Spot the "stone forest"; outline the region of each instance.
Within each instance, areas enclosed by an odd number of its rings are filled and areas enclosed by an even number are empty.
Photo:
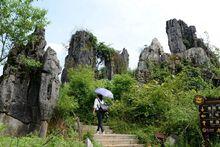
[[[197,37],[195,26],[188,25],[183,20],[171,19],[166,21],[164,28],[167,34],[170,53],[166,53],[157,38],[153,38],[149,46],[145,46],[139,56],[137,68],[133,70],[129,69],[129,52],[125,47],[119,51],[99,40],[93,33],[87,30],[78,30],[74,32],[69,40],[68,53],[65,59],[65,64],[63,70],[58,59],[55,50],[50,47],[46,48],[47,44],[45,37],[45,26],[36,28],[27,38],[35,38],[23,43],[17,43],[12,40],[12,45],[5,60],[3,72],[0,78],[0,146],[26,146],[53,146],[57,147],[66,146],[75,147],[83,146],[112,147],[189,146],[220,146],[219,138],[220,128],[220,102],[212,111],[216,110],[216,116],[217,120],[206,122],[210,125],[219,126],[218,131],[209,134],[207,139],[203,134],[200,122],[198,106],[194,102],[194,98],[199,95],[206,99],[213,98],[220,98],[220,56],[219,49],[212,47],[201,38]],[[103,123],[106,134],[100,135],[95,134],[97,119],[92,113],[93,103],[96,96],[94,92],[97,87],[103,87],[112,91],[115,99],[104,99],[109,107],[109,113],[104,115]],[[4,29],[0,29],[0,35],[4,36]]]

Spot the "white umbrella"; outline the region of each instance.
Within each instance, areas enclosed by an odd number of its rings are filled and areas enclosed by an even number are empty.
[[[95,91],[96,94],[99,94],[105,97],[112,98],[113,98],[113,95],[111,91],[107,89],[103,88],[97,88]]]

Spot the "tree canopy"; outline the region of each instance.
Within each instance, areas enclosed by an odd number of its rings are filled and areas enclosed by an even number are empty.
[[[47,11],[43,9],[33,6],[33,2],[37,0],[1,0],[0,3],[0,56],[0,64],[4,63],[5,59],[6,59],[10,49],[11,49],[14,44],[25,44],[31,39],[30,34],[37,28],[42,28],[46,26],[49,22],[46,18]]]

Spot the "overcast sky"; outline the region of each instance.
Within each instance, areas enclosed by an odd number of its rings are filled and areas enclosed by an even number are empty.
[[[40,7],[48,10],[48,18],[51,22],[46,29],[46,39],[49,45],[56,50],[63,67],[65,57],[67,53],[62,44],[69,44],[70,37],[77,29],[86,29],[92,32],[98,39],[98,40],[110,45],[119,51],[124,48],[128,49],[130,56],[130,66],[132,69],[136,68],[140,52],[143,49],[144,45],[149,45],[154,37],[158,38],[164,48],[165,52],[169,52],[167,42],[167,37],[165,29],[166,21],[175,18],[184,20],[189,25],[195,25],[197,29],[197,35],[200,37],[204,37],[204,31],[208,32],[211,43],[220,47],[220,21],[219,17],[220,13],[220,4],[219,0],[212,0],[208,1],[204,0],[148,0],[39,0],[36,5]]]

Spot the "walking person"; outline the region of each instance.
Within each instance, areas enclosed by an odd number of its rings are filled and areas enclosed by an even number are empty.
[[[113,98],[113,96],[112,92],[104,88],[97,88],[95,91],[96,95],[97,93],[97,98],[95,99],[93,109],[94,107],[93,112],[94,116],[96,112],[98,120],[98,122],[97,134],[98,134],[100,129],[101,129],[102,134],[105,134],[104,129],[102,125],[102,121],[104,116],[105,115],[103,114],[108,112],[108,107],[105,103],[103,99],[103,97],[110,98],[114,99]]]
[[[93,109],[94,107],[93,112],[94,116],[96,112],[97,115],[98,123],[96,135],[97,133],[98,135],[101,128],[101,133],[104,134],[105,134],[104,129],[102,124],[104,115],[104,112],[99,108],[101,108],[101,104],[104,104],[103,96],[99,94],[97,94],[97,98],[95,99]]]

